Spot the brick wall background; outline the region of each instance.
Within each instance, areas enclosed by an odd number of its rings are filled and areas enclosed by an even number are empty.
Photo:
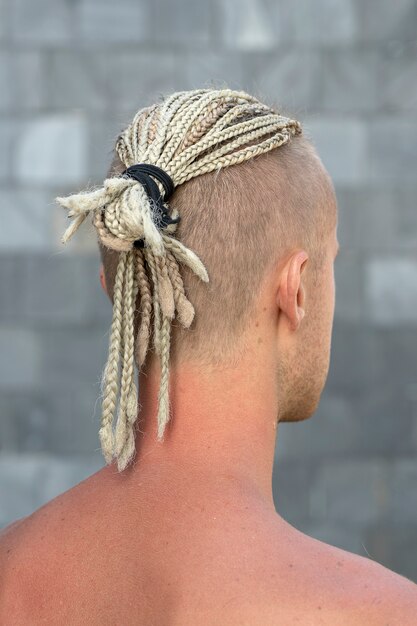
[[[276,507],[288,521],[310,535],[374,559],[417,581],[417,160],[417,2],[411,0],[219,0],[0,0],[0,526],[28,513],[104,465],[98,442],[100,373],[105,362],[111,311],[98,283],[98,258],[93,235],[86,226],[66,248],[58,242],[66,223],[65,212],[54,205],[54,198],[103,180],[115,138],[137,109],[174,90],[224,84],[276,100],[297,117],[312,137],[334,181],[339,202],[339,238],[342,248],[335,265],[337,294],[330,372],[318,411],[310,421],[279,426],[274,480]]]

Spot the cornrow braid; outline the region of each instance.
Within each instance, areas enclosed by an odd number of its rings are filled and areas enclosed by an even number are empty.
[[[198,256],[175,237],[179,215],[176,209],[171,209],[170,220],[162,226],[154,221],[157,207],[142,182],[124,172],[105,179],[101,187],[55,199],[73,219],[62,238],[63,244],[72,237],[90,213],[101,245],[119,252],[113,295],[113,316],[110,335],[108,360],[102,375],[102,414],[99,435],[103,454],[108,465],[116,457],[119,472],[126,468],[135,453],[134,427],[138,413],[138,398],[135,376],[135,364],[140,371],[145,362],[151,339],[161,364],[161,379],[158,397],[157,436],[161,442],[170,417],[169,394],[169,357],[171,337],[171,323],[176,315],[183,328],[190,328],[195,315],[194,307],[187,297],[180,271],[181,264],[185,265],[204,282],[210,282],[207,270]],[[197,176],[242,162],[288,143],[293,136],[302,132],[300,122],[281,115],[246,92],[227,89],[199,89],[174,93],[161,102],[139,110],[116,141],[115,151],[127,170],[135,165],[146,164],[160,168],[171,178],[174,188]],[[135,338],[134,333],[135,306],[137,293],[140,297],[140,325]],[[158,178],[155,182],[162,196],[165,187]],[[117,423],[113,430],[114,415],[117,411]],[[165,198],[164,211],[170,209]]]

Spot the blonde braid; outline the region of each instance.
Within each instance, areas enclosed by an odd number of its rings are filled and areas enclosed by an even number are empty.
[[[141,250],[137,250],[136,261],[137,275],[140,294],[140,325],[138,333],[136,351],[136,361],[140,371],[145,361],[149,343],[152,306],[152,297],[151,290],[145,267],[145,263],[143,254]]]
[[[168,392],[169,388],[169,361],[171,320],[163,314],[163,319],[160,334],[161,377],[158,399],[159,412],[158,410],[158,440],[162,441],[166,425],[169,420],[169,396]]]
[[[154,347],[156,354],[160,355],[160,338],[161,316],[161,310],[159,298],[159,280],[156,262],[153,253],[150,251],[145,251],[145,257],[150,269],[153,288],[153,296],[152,294],[153,301],[154,323],[154,332],[153,336],[154,342]]]
[[[178,264],[173,254],[168,249],[166,257],[168,273],[173,289],[175,304],[178,314],[179,321],[185,328],[189,328],[194,318],[195,311],[193,306],[186,296],[182,279],[179,270]]]
[[[110,463],[113,455],[114,440],[112,427],[113,421],[113,417],[116,406],[118,387],[118,375],[120,352],[120,348],[122,340],[122,325],[123,317],[122,312],[123,292],[123,281],[126,262],[126,252],[121,252],[114,285],[113,308],[113,317],[110,338],[109,358],[104,371],[102,381],[103,402],[102,409],[101,427],[99,431],[99,435],[103,452],[107,463]]]
[[[65,243],[76,232],[88,214],[92,213],[99,241],[105,246],[120,253],[114,286],[113,312],[108,361],[104,370],[102,383],[103,409],[99,436],[107,464],[115,457],[120,472],[126,467],[134,455],[134,426],[138,410],[135,376],[135,361],[140,371],[145,362],[150,340],[150,330],[153,325],[153,345],[161,363],[161,382],[158,396],[157,435],[161,441],[170,416],[169,403],[169,362],[171,324],[176,315],[183,328],[190,328],[196,311],[185,293],[180,267],[183,263],[202,281],[209,282],[207,271],[199,257],[176,238],[178,211],[171,208],[170,219],[162,227],[153,220],[158,208],[143,184],[128,174],[116,175],[106,178],[101,188],[55,199],[69,211],[68,216],[74,218],[62,238]],[[126,168],[146,164],[162,169],[171,178],[174,188],[197,176],[246,161],[288,143],[292,137],[302,132],[300,122],[283,116],[244,91],[208,88],[173,93],[162,102],[140,109],[116,142],[115,151]],[[136,297],[140,293],[140,325],[135,339],[134,330]],[[116,410],[120,376],[120,397],[115,435],[113,431],[113,416]],[[155,182],[162,196],[166,190],[158,177]],[[168,211],[168,197],[163,203],[164,211]],[[136,245],[139,241],[144,245],[140,249]]]
[[[166,257],[156,256],[155,260],[158,274],[159,298],[164,316],[171,320],[174,318],[175,310],[175,304],[174,300],[173,287],[169,277],[167,268]]]
[[[123,363],[121,381],[121,387],[120,406],[117,424],[115,434],[115,454],[120,464],[120,456],[125,445],[132,441],[133,433],[127,430],[137,415],[137,395],[135,382],[134,357],[135,342],[134,341],[134,313],[136,298],[138,290],[135,268],[135,251],[127,251],[124,293],[123,330],[124,328],[123,343]]]

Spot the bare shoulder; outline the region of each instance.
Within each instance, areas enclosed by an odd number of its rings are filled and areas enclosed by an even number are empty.
[[[269,618],[271,623],[278,623],[285,606],[287,623],[299,623],[303,615],[310,617],[308,623],[337,626],[417,626],[417,585],[406,577],[394,572],[375,561],[349,552],[307,536],[294,529],[294,534],[290,533],[294,548],[287,552],[287,562],[278,561],[272,567],[279,577],[283,578],[283,569],[286,570],[286,584],[284,598],[276,594],[275,606],[271,606]],[[272,620],[275,609],[276,621]]]
[[[398,626],[415,626],[417,622],[417,585],[409,579],[393,571],[373,560],[355,555],[352,564],[352,575],[357,575],[359,583],[363,587],[362,604],[363,610],[359,606],[358,619],[358,624],[362,623],[359,618],[366,619],[366,623],[371,625]]]
[[[68,576],[72,549],[70,540],[67,545],[64,538],[67,534],[62,526],[62,533],[57,533],[57,511],[45,506],[40,515],[39,511],[7,527],[0,535],[0,626],[9,626],[9,624],[19,624],[62,623],[76,623],[66,621],[65,606],[70,604],[69,595],[74,589],[65,590],[65,583],[74,581]]]
[[[12,618],[16,624],[17,622],[18,587],[15,581],[16,555],[19,548],[19,539],[21,532],[22,524],[24,524],[26,518],[20,518],[7,526],[0,531],[0,626],[6,625]]]
[[[46,503],[31,514],[19,519],[0,530],[0,626],[14,624],[36,623],[35,616],[41,597],[45,598],[45,589],[54,589],[54,577],[49,574],[54,571],[65,574],[66,562],[64,558],[66,547],[62,537],[68,537],[68,525],[65,530],[65,518],[71,510],[68,504],[75,489],[73,488]]]
[[[164,615],[157,623],[198,624],[205,626],[220,623],[254,626],[304,624],[328,626],[417,626],[417,584],[372,560],[350,553],[305,535],[289,525],[261,522],[255,517],[250,532],[234,533],[234,545],[224,533],[213,541],[193,542],[194,533],[183,533],[170,554],[156,563],[152,545],[147,555],[148,534],[138,548],[138,558],[132,562],[133,543],[118,541],[115,553],[113,538],[106,539],[110,515],[94,515],[95,505],[87,514],[88,504],[83,491],[68,498],[68,494],[0,532],[0,626],[16,623],[40,623],[48,615],[60,616],[61,623],[82,623],[89,612],[98,619],[97,607],[100,606],[107,619],[112,619],[127,607],[130,612],[122,623],[148,623],[158,615]],[[177,622],[164,619],[171,604],[176,606]],[[124,584],[116,592],[109,584],[120,578]],[[147,528],[135,528],[136,543]],[[199,554],[198,561],[186,561],[186,554]],[[123,564],[123,577],[109,575],[109,571],[118,572]],[[156,568],[159,574],[152,585],[150,575]],[[168,581],[165,593],[161,591],[161,580]],[[254,542],[255,530],[260,528],[258,541]],[[74,610],[82,610],[86,612],[74,616]],[[90,582],[80,587],[80,579]],[[108,555],[113,553],[113,561],[109,562]],[[148,559],[142,568],[144,554]],[[131,598],[137,599],[132,607]]]
[[[147,605],[141,587],[142,573],[134,577],[131,563],[134,540],[127,544],[114,516],[105,511],[103,491],[94,489],[94,475],[46,503],[30,515],[12,524],[0,533],[0,626],[53,623],[66,624],[125,624],[142,623],[133,621],[129,613],[132,604],[144,613]]]

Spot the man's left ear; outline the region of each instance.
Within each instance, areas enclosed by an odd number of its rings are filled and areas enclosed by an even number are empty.
[[[100,282],[103,289],[107,296],[108,294],[106,283],[106,281],[103,264],[101,262],[100,267],[99,274],[100,278]]]

